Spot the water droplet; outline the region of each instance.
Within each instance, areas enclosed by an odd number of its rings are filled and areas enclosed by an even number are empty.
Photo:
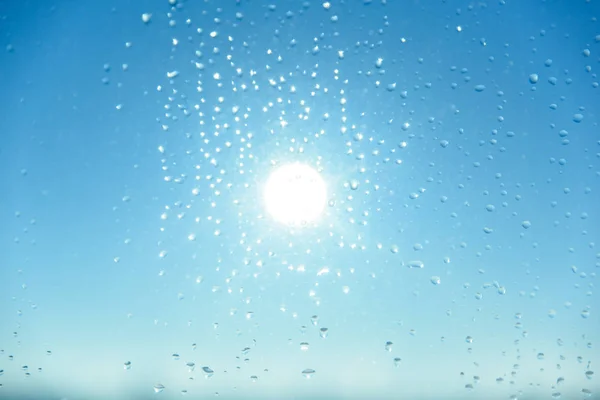
[[[420,269],[424,268],[424,264],[422,261],[418,260],[412,260],[414,261],[409,261],[407,265],[410,268],[416,268]]]
[[[153,388],[155,393],[159,393],[163,391],[165,388],[165,386],[159,383],[159,384],[154,385],[154,387]]]
[[[130,361],[126,361],[124,364],[124,369],[127,370],[131,369],[131,363]]]
[[[191,372],[193,372],[195,369],[195,363],[193,362],[187,362],[186,365],[188,367],[188,371]]]
[[[301,342],[300,345],[300,350],[303,351],[308,351],[309,349],[309,343],[307,342]]]
[[[179,360],[180,356],[178,353],[173,353],[175,354],[172,354],[173,359],[175,360]]]
[[[557,399],[561,398],[561,393],[559,392],[556,392],[552,393],[551,397],[554,399]]]
[[[589,318],[590,314],[590,311],[587,309],[583,309],[581,313],[581,317],[585,319]]]
[[[555,318],[557,313],[556,310],[552,309],[550,309],[548,313],[548,317],[551,318]]]
[[[487,206],[486,204],[486,209],[488,212],[492,212],[495,211],[495,206],[490,204],[488,204]]]
[[[529,229],[531,226],[531,222],[527,220],[526,220],[522,222],[522,227],[525,229]]]
[[[480,92],[484,91],[486,89],[485,85],[481,84],[480,85],[476,85],[475,87],[475,91]]]
[[[325,339],[326,337],[327,339],[328,333],[328,328],[323,327],[323,328],[320,329],[320,337]]]
[[[203,372],[205,373],[205,377],[208,378],[212,377],[214,373],[214,371],[209,367],[207,366],[203,366],[205,367],[202,367]]]
[[[573,115],[573,120],[575,123],[579,123],[583,121],[584,117],[583,114],[578,113]]]
[[[538,353],[537,355],[537,359],[540,360],[544,360],[545,356],[544,353]]]
[[[251,382],[255,383],[256,381],[257,383],[258,377],[255,375],[254,375],[250,376],[250,378]]]
[[[435,285],[439,285],[441,282],[441,278],[438,276],[432,276],[431,279],[431,283]]]
[[[473,338],[471,336],[467,336],[465,339],[466,342],[470,344],[473,343]]]
[[[148,23],[149,23],[152,17],[152,14],[150,13],[143,13],[141,17],[142,21],[147,24]]]
[[[531,74],[530,76],[529,74],[529,79],[530,83],[535,84],[538,82],[539,78],[540,77],[536,74]]]
[[[359,181],[355,179],[352,179],[349,184],[350,188],[353,190],[357,190],[359,186]]]
[[[302,371],[302,375],[307,379],[309,379],[314,375],[316,371],[313,369],[305,369]]]
[[[401,358],[397,357],[396,357],[392,360],[394,361],[394,365],[395,367],[399,367],[401,363]]]
[[[318,322],[318,317],[317,315],[313,315],[312,317],[311,315],[311,322],[313,326],[317,326]]]
[[[389,341],[387,341],[385,345],[385,350],[389,352],[393,351],[392,350],[393,342]]]
[[[589,370],[585,372],[585,375],[587,379],[592,379],[592,378],[594,374],[594,372],[590,370]]]

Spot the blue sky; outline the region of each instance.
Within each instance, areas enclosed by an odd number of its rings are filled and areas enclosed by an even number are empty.
[[[597,396],[600,329],[596,275],[600,265],[598,93],[599,10],[597,2],[417,2],[384,1],[278,2],[153,0],[145,2],[0,2],[2,137],[0,159],[3,189],[0,194],[0,399],[178,398],[183,394],[231,399],[396,398],[526,399]],[[295,162],[318,169],[327,186],[329,203],[319,221],[293,230],[271,219],[261,192],[274,166]],[[215,374],[207,379],[201,369],[207,365]],[[316,370],[309,380],[301,375],[304,369]]]

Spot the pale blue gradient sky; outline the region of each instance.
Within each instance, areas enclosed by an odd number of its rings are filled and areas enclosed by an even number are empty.
[[[319,2],[260,1],[147,1],[78,2],[65,0],[51,5],[40,2],[0,2],[1,173],[0,220],[0,399],[178,398],[182,394],[230,399],[334,399],[385,398],[538,399],[560,392],[563,398],[582,398],[589,389],[597,399],[600,328],[596,276],[600,262],[600,186],[597,70],[600,47],[598,2],[504,2],[332,1],[329,11]],[[321,168],[332,202],[317,225],[292,232],[269,219],[260,194],[274,162],[299,162]],[[301,376],[306,367],[317,371],[309,381]],[[203,378],[203,365],[216,371],[210,379]],[[412,261],[422,261],[424,269],[407,268]],[[318,337],[321,326],[330,330],[327,339]],[[151,23],[143,24],[141,14],[152,13]],[[361,183],[355,191],[347,186],[354,178]],[[164,391],[155,395],[153,385],[164,384]],[[300,351],[300,342],[311,343],[308,352]]]

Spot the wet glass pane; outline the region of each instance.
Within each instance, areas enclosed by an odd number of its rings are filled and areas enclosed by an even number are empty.
[[[181,397],[235,399],[599,399],[600,325],[597,275],[600,265],[600,78],[600,8],[597,1],[228,0],[0,2],[0,399],[173,399]]]

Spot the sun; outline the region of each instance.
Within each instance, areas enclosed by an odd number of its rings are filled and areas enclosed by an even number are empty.
[[[304,226],[317,220],[324,209],[326,204],[326,185],[320,174],[314,169],[307,165],[299,163],[285,164],[273,171],[266,183],[264,193],[265,209],[276,221],[289,226]]]

